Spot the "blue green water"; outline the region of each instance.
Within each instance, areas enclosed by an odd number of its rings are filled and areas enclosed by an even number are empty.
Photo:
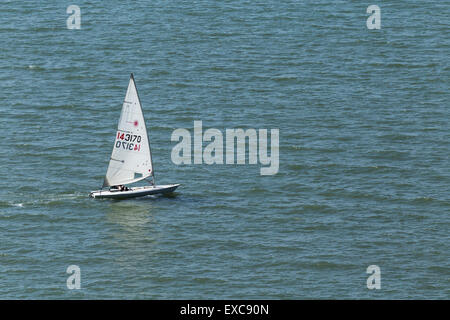
[[[380,299],[449,299],[450,126],[449,97],[450,72],[449,3],[445,1],[375,1],[368,3],[352,1],[78,1],[72,3],[65,1],[1,1],[0,6],[0,130],[2,137],[0,160],[0,298],[51,299],[121,298],[130,299],[255,299]],[[157,183],[182,183],[174,196],[118,201],[99,201],[88,198],[88,192],[102,186],[130,73],[134,72],[150,136]],[[171,160],[171,133],[178,128],[192,129],[194,120],[201,120],[205,129],[247,128],[280,130],[280,169],[275,176],[260,176],[260,165],[175,165]],[[381,7],[381,30],[366,29],[366,9],[371,3]],[[68,30],[66,9],[71,3],[81,8],[81,30]],[[75,264],[81,268],[81,290],[67,290],[67,266]],[[374,264],[381,268],[381,290],[368,290],[366,268]]]

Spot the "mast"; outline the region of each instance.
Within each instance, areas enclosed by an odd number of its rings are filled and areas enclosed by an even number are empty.
[[[154,168],[152,158],[151,146],[145,121],[145,117],[143,116],[144,120],[144,124],[145,130],[147,134],[147,140],[150,153],[150,160],[152,172],[151,173],[153,184],[154,185],[156,185],[155,180],[154,172]],[[142,104],[139,95],[137,87],[135,81],[133,73],[131,73],[130,77],[133,81],[134,86],[137,94],[138,100],[142,111]],[[143,110],[142,113],[143,114]]]

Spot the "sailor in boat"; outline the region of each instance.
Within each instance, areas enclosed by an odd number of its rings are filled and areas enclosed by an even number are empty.
[[[110,191],[127,191],[131,190],[127,187],[123,185],[120,185],[116,186],[112,186],[110,187]]]
[[[102,188],[105,187],[110,187],[109,192],[104,192],[101,190],[91,192],[90,196],[94,198],[114,198],[121,199],[144,196],[154,194],[173,192],[180,184],[162,185],[155,186],[154,174],[149,141],[141,104],[137,91],[133,75],[131,74],[129,83],[118,124],[115,142]],[[134,188],[128,188],[123,184],[129,184],[143,180],[151,177],[151,186],[146,186]]]

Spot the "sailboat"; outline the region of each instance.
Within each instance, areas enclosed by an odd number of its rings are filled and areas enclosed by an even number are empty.
[[[103,198],[124,199],[156,194],[173,192],[180,184],[160,185],[156,185],[150,146],[140,100],[138,94],[133,74],[131,74],[129,83],[121,113],[113,149],[104,182],[101,190],[93,191],[88,195],[93,198]],[[140,181],[144,179],[149,182],[149,186],[126,187],[126,185]]]

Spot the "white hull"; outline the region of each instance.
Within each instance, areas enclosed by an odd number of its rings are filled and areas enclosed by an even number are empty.
[[[134,187],[127,191],[118,191],[101,190],[93,191],[88,195],[93,198],[105,198],[120,199],[124,199],[156,194],[173,192],[180,184],[172,184],[170,185],[147,186],[139,187]]]

